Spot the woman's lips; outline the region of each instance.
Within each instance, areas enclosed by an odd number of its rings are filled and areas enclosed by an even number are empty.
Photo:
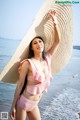
[[[37,47],[37,49],[42,49],[42,47]]]

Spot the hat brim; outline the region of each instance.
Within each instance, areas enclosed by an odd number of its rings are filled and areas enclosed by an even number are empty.
[[[45,16],[47,12],[51,9],[56,11],[57,14],[56,14],[58,22],[58,27],[60,38],[60,44],[58,49],[54,56],[52,56],[51,66],[52,72],[52,74],[55,74],[63,69],[68,62],[71,56],[73,43],[72,30],[73,30],[72,25],[72,7],[69,5],[57,4],[56,5],[55,0],[46,0],[44,4],[43,4],[36,17],[31,27],[27,33],[22,40],[14,55],[12,57],[8,64],[6,65],[0,75],[0,80],[2,80],[4,82],[12,83],[16,83],[19,77],[18,72],[18,68],[20,63],[23,59],[27,58],[28,54],[28,47],[30,42],[35,36],[39,36],[43,38],[45,42],[45,46],[46,52],[49,49],[54,41],[54,29],[53,23],[51,19],[52,18],[46,18]]]

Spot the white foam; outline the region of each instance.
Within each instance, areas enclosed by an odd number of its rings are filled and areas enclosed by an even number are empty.
[[[80,112],[80,94],[78,90],[70,88],[68,88],[62,91],[64,92],[57,97],[58,98],[53,98],[53,101],[49,101],[52,103],[50,104],[49,102],[49,104],[45,109],[45,110],[42,115],[42,120],[78,120],[78,112]]]

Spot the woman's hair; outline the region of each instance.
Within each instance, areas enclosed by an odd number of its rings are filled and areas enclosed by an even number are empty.
[[[28,58],[30,58],[34,57],[34,51],[32,49],[32,41],[37,38],[41,39],[43,42],[44,44],[44,41],[42,37],[38,36],[34,37],[36,38],[33,38],[29,45],[29,51]],[[45,51],[43,49],[42,56],[44,60],[45,58]],[[44,48],[45,50],[45,47]]]
[[[24,91],[24,90],[26,87],[26,85],[28,80],[27,79],[27,75],[26,75],[23,86],[21,90],[20,95],[22,95]]]

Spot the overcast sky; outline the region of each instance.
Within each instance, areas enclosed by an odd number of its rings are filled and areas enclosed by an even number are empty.
[[[34,20],[36,14],[45,0],[0,0],[0,37],[15,39],[22,39],[27,31],[31,25],[33,20]],[[73,7],[73,15],[74,31],[74,44],[76,45],[80,45],[80,4],[74,4]]]

